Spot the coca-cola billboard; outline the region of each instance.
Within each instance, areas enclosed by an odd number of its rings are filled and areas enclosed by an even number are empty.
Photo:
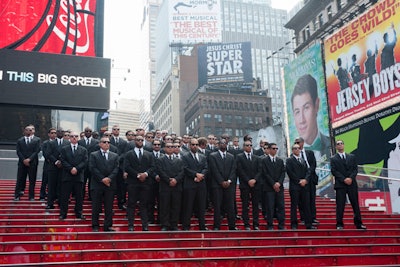
[[[94,56],[102,56],[102,40],[103,10],[104,0],[63,0],[53,1],[21,0],[19,1],[0,1],[0,30],[1,34],[0,43],[0,49],[3,48],[28,51],[34,51],[75,55]]]

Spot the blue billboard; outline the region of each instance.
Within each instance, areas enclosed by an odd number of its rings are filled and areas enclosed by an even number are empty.
[[[240,42],[238,43],[216,44],[203,45],[198,47],[198,71],[199,87],[200,87],[206,84],[229,83],[251,83],[253,80],[251,54],[251,42]]]

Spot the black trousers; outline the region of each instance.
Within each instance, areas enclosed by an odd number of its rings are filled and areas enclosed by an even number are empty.
[[[99,227],[99,214],[101,210],[102,206],[102,203],[104,203],[104,211],[105,215],[104,224],[104,229],[107,229],[112,226],[113,222],[112,220],[113,212],[113,205],[115,190],[111,188],[107,187],[102,187],[104,188],[92,189],[91,188],[92,206],[92,227]]]
[[[228,220],[228,226],[231,230],[236,227],[235,214],[234,205],[235,193],[235,189],[232,185],[227,188],[217,187],[212,188],[213,192],[214,208],[214,228],[220,228],[221,224],[221,206],[223,209],[227,214]]]
[[[249,226],[249,205],[251,199],[252,207],[253,227],[259,226],[259,203],[261,195],[260,189],[255,187],[249,188],[251,187],[246,187],[244,188],[240,188],[241,197],[242,203],[242,217],[245,228]]]
[[[42,177],[42,179],[40,191],[40,199],[45,199],[47,197],[47,193],[48,175],[48,163],[45,161],[43,168]]]
[[[48,173],[48,190],[47,205],[52,206],[54,205],[54,201],[57,199],[61,200],[61,189],[62,169],[59,169],[55,170],[49,170]]]
[[[162,227],[176,228],[177,226],[180,214],[182,197],[182,191],[178,190],[170,190],[160,190],[160,212],[159,210],[160,218],[160,222]]]
[[[346,194],[348,195],[354,214],[354,224],[359,227],[362,223],[361,215],[359,206],[358,195],[358,190],[357,186],[352,185],[354,186],[347,186],[343,188],[339,188],[335,189],[336,191],[336,216],[337,226],[343,226],[343,216],[345,207],[346,199]]]
[[[68,204],[71,194],[72,193],[75,197],[75,206],[74,210],[76,216],[82,216],[83,198],[82,192],[83,182],[79,181],[63,181],[62,184],[61,196],[60,205],[60,215],[66,216],[68,212]]]
[[[268,227],[272,227],[273,225],[273,219],[275,214],[278,220],[278,224],[280,227],[284,227],[285,214],[284,197],[284,192],[282,189],[278,192],[272,191],[264,192],[266,196],[266,201],[265,206],[267,207],[266,212],[267,223]]]
[[[206,204],[207,190],[205,186],[199,186],[195,188],[188,188],[183,190],[183,204],[184,204],[182,208],[183,212],[183,218],[182,225],[185,230],[185,228],[190,229],[190,224],[191,218],[194,211],[196,208],[196,214],[198,218],[199,222],[199,229],[205,229],[205,212]]]
[[[28,166],[19,163],[18,166],[17,175],[17,179],[15,188],[15,192],[14,197],[20,197],[19,193],[24,191],[26,187],[26,178],[28,175],[29,179],[29,198],[34,198],[34,193],[36,180],[37,172],[37,164]]]
[[[127,188],[128,190],[128,204],[127,209],[128,223],[129,227],[134,225],[134,217],[136,202],[139,201],[139,207],[141,219],[141,222],[143,227],[147,227],[148,225],[148,212],[147,210],[148,206],[147,201],[148,203],[148,196],[150,193],[151,187],[147,185],[141,184],[128,184]]]
[[[291,216],[291,226],[296,226],[298,225],[297,218],[297,209],[300,204],[301,208],[304,212],[304,217],[305,225],[307,228],[312,226],[312,221],[310,209],[310,193],[306,188],[302,188],[298,190],[290,190],[291,206],[290,214]]]

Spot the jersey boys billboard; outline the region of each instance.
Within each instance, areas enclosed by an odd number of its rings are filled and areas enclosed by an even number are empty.
[[[253,79],[252,73],[251,50],[251,42],[243,42],[241,43],[237,43],[219,44],[198,46],[198,68],[199,86],[206,84],[224,83],[231,82],[242,82],[251,83]]]
[[[333,129],[400,102],[400,62],[400,47],[397,43],[397,34],[400,30],[400,6],[396,0],[383,0],[374,5],[367,11],[330,36],[324,41],[327,85]]]
[[[33,51],[90,56],[103,56],[96,53],[96,45],[102,46],[102,43],[96,44],[96,34],[102,35],[102,30],[96,31],[96,24],[102,24],[103,17],[102,12],[96,13],[104,0],[81,0],[37,1],[21,0],[19,1],[0,1],[0,30],[1,34],[0,43],[0,48],[4,48],[28,51]]]
[[[203,43],[218,43],[222,41],[221,16],[220,0],[169,0],[169,39],[170,43],[176,43],[193,44],[202,42]]]

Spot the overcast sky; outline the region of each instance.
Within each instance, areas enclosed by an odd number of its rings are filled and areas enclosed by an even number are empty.
[[[140,89],[139,81],[140,74],[144,67],[142,63],[138,62],[141,52],[137,45],[145,40],[138,39],[140,28],[140,23],[142,18],[143,8],[143,0],[105,0],[105,10],[104,49],[104,57],[114,59],[115,65],[119,70],[112,73],[111,87],[114,92],[111,96],[111,106],[116,98],[136,98]],[[272,0],[272,6],[275,8],[290,10],[300,0]],[[130,72],[126,72],[129,68]]]

